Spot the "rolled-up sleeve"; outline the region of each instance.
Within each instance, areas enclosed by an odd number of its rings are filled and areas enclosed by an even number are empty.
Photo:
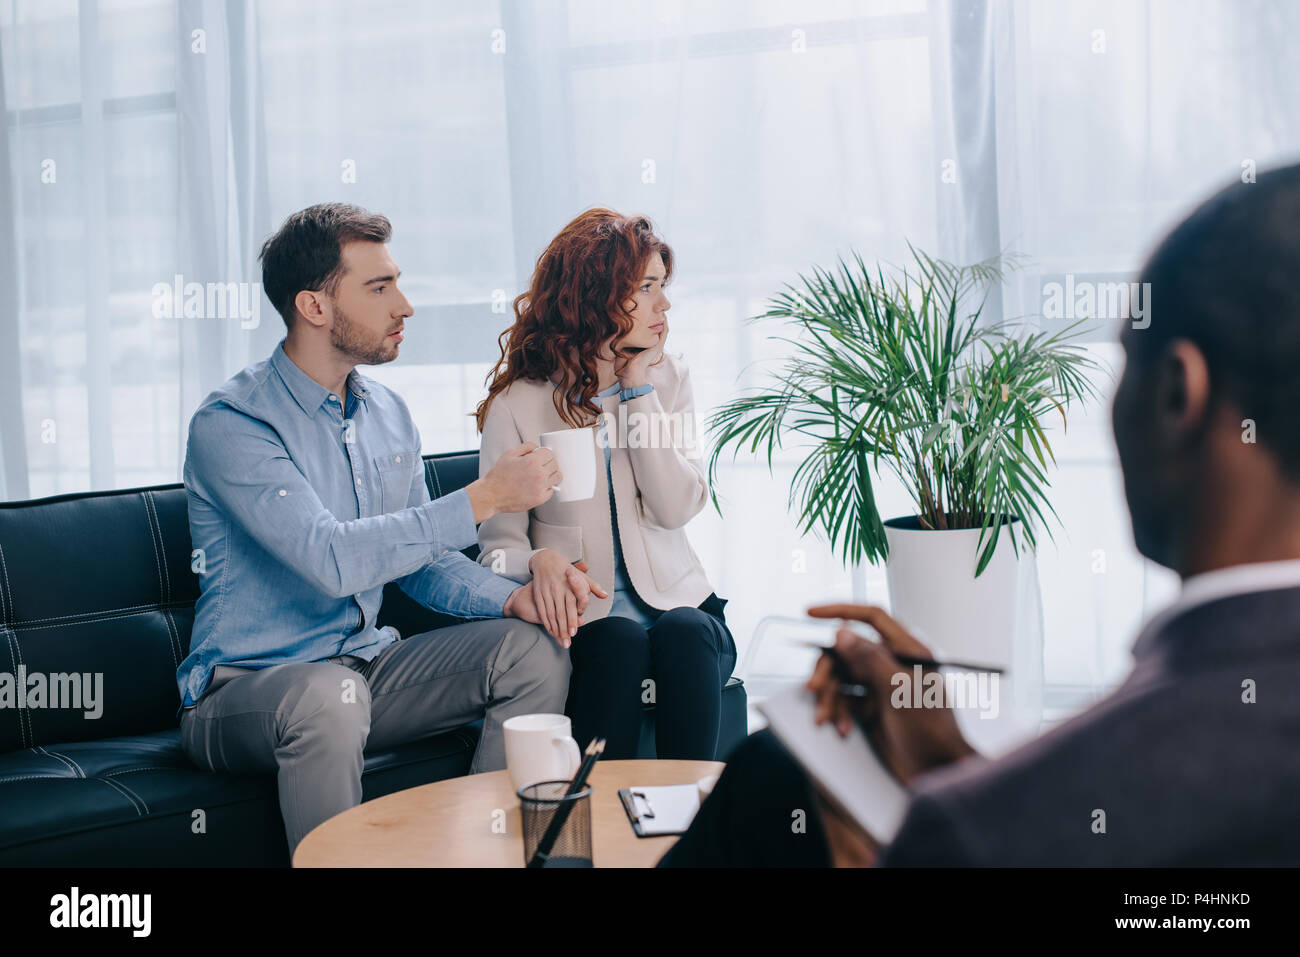
[[[398,580],[399,585],[409,597],[434,610],[463,618],[503,617],[505,601],[520,584],[496,574],[482,565],[469,559],[457,549],[447,549],[432,562]],[[467,490],[462,489],[433,501],[440,502],[455,498],[464,503],[464,512],[457,518],[468,523],[469,531],[468,540],[461,547],[467,547],[477,541],[472,509]],[[416,470],[408,501],[410,508],[423,508],[431,500],[422,469]],[[464,527],[458,524],[456,533],[463,535]]]
[[[398,583],[405,593],[428,608],[461,618],[480,618],[503,617],[505,604],[511,593],[520,586],[518,582],[504,578],[468,558],[458,551],[452,551],[416,572],[399,579]]]

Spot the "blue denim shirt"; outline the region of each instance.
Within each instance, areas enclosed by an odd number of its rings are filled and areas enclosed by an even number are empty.
[[[206,398],[191,418],[184,469],[195,568],[200,584],[189,654],[176,671],[183,709],[195,703],[208,687],[216,664],[258,668],[284,663],[319,661],[349,653],[369,661],[398,636],[375,626],[384,584],[395,580],[410,597],[433,609],[460,617],[501,617],[506,599],[519,585],[464,557],[459,550],[477,542],[472,508],[465,488],[431,502],[425,481],[419,434],[403,400],[388,388],[353,371],[346,382],[347,410],[340,410],[338,398],[299,369],[285,353],[283,339],[269,359],[246,368]]]

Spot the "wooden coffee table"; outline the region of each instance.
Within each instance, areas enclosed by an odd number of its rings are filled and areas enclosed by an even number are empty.
[[[299,844],[293,856],[294,867],[520,867],[524,865],[519,802],[506,770],[445,780],[397,792],[353,807],[313,829]],[[670,760],[598,761],[591,775],[593,865],[597,867],[653,867],[678,837],[637,838],[616,792],[633,784],[650,786],[692,783],[723,770],[722,762]]]

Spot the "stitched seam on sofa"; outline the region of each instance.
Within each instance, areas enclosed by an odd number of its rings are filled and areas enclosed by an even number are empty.
[[[158,608],[151,605],[141,610],[130,612],[126,614],[104,615],[82,621],[43,625],[29,626],[24,624],[22,628],[27,631],[86,624],[137,616],[147,613]]]
[[[84,778],[87,776],[77,763],[71,759],[60,753],[48,751],[44,746],[36,746],[32,750],[37,751],[47,756],[61,760],[68,767],[79,777]]]
[[[2,546],[0,546],[0,577],[2,577],[4,589],[0,597],[0,621],[7,621],[12,617],[17,616],[14,608],[10,591],[7,569]]]
[[[8,783],[14,781],[34,779],[77,780],[81,780],[78,778],[69,778],[63,775],[45,774],[31,774],[27,775],[4,777],[0,777],[0,784]]]
[[[15,656],[10,643],[13,632],[7,625],[0,623],[0,633],[4,638],[6,643],[5,646],[10,658],[10,665],[13,669],[13,673],[17,675],[17,660]],[[20,709],[15,709],[15,719],[18,725],[20,747],[27,747],[26,737],[23,730],[22,717],[19,713]]]
[[[100,774],[101,777],[110,777],[142,771],[150,771],[165,770],[189,772],[194,770],[193,768],[169,766],[152,766],[145,767],[122,769],[117,770]]]
[[[111,781],[109,782],[119,787],[120,787],[139,800],[140,804],[144,806],[145,814],[151,814],[151,812],[146,801],[139,794],[120,782]]]
[[[169,634],[169,649],[173,655],[174,668],[179,668],[180,662],[179,654],[180,644],[179,636],[175,628],[170,609],[161,608]]]
[[[161,563],[158,554],[158,545],[154,530],[153,519],[147,501],[144,497],[144,493],[141,493],[141,500],[145,511],[151,539],[151,543],[155,556],[155,566],[156,576],[159,588],[159,604],[166,601],[162,580]]]
[[[85,618],[90,619],[98,615],[122,611],[141,611],[163,607],[188,607],[191,603],[187,601],[170,602],[165,606],[161,606],[157,603],[150,603],[84,612],[60,616],[56,616],[34,619],[27,619],[14,625],[26,625],[35,623],[67,621],[76,618]]]
[[[95,780],[100,781],[114,788],[128,798],[136,809],[138,815],[143,816],[149,813],[147,805],[136,795],[129,789],[119,783],[107,778],[97,777],[90,780]],[[144,810],[140,811],[143,805]]]
[[[158,543],[158,551],[161,556],[159,563],[162,572],[165,589],[163,595],[164,604],[171,602],[171,588],[169,571],[165,560],[166,556],[165,542],[152,492],[145,492],[144,494],[147,506],[152,517],[152,529],[156,531]]]
[[[435,498],[438,498],[442,497],[441,485],[439,477],[436,463],[430,463],[431,467],[430,470],[434,479],[435,491]]]
[[[20,736],[20,743],[25,747],[30,747],[34,742],[34,736],[31,730],[30,715],[26,714],[27,708],[18,708],[18,712]],[[22,664],[21,649],[14,629],[6,627],[3,630],[9,643],[11,656],[15,669],[15,674]],[[26,732],[24,735],[24,719],[26,723]]]
[[[171,610],[172,606],[170,602],[160,608],[167,624],[173,652],[173,662],[175,668],[179,668],[182,656],[182,647],[179,632],[179,628],[176,624]],[[167,584],[169,598],[170,596],[170,583],[168,579]],[[166,568],[164,564],[164,573],[166,573]]]
[[[142,496],[150,526],[151,540],[154,546],[156,565],[159,570],[161,601],[160,608],[163,612],[169,635],[169,643],[173,656],[174,667],[180,668],[180,642],[170,612],[166,607],[171,602],[170,587],[170,579],[165,560],[165,543],[162,536],[161,524],[150,492],[143,492]]]

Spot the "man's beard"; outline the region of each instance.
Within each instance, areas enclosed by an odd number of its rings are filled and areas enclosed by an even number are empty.
[[[330,340],[333,347],[348,356],[350,360],[359,365],[374,365],[386,363],[395,359],[399,353],[397,343],[389,341],[386,335],[373,340],[364,329],[349,319],[336,304],[334,310],[335,316],[330,332]]]

